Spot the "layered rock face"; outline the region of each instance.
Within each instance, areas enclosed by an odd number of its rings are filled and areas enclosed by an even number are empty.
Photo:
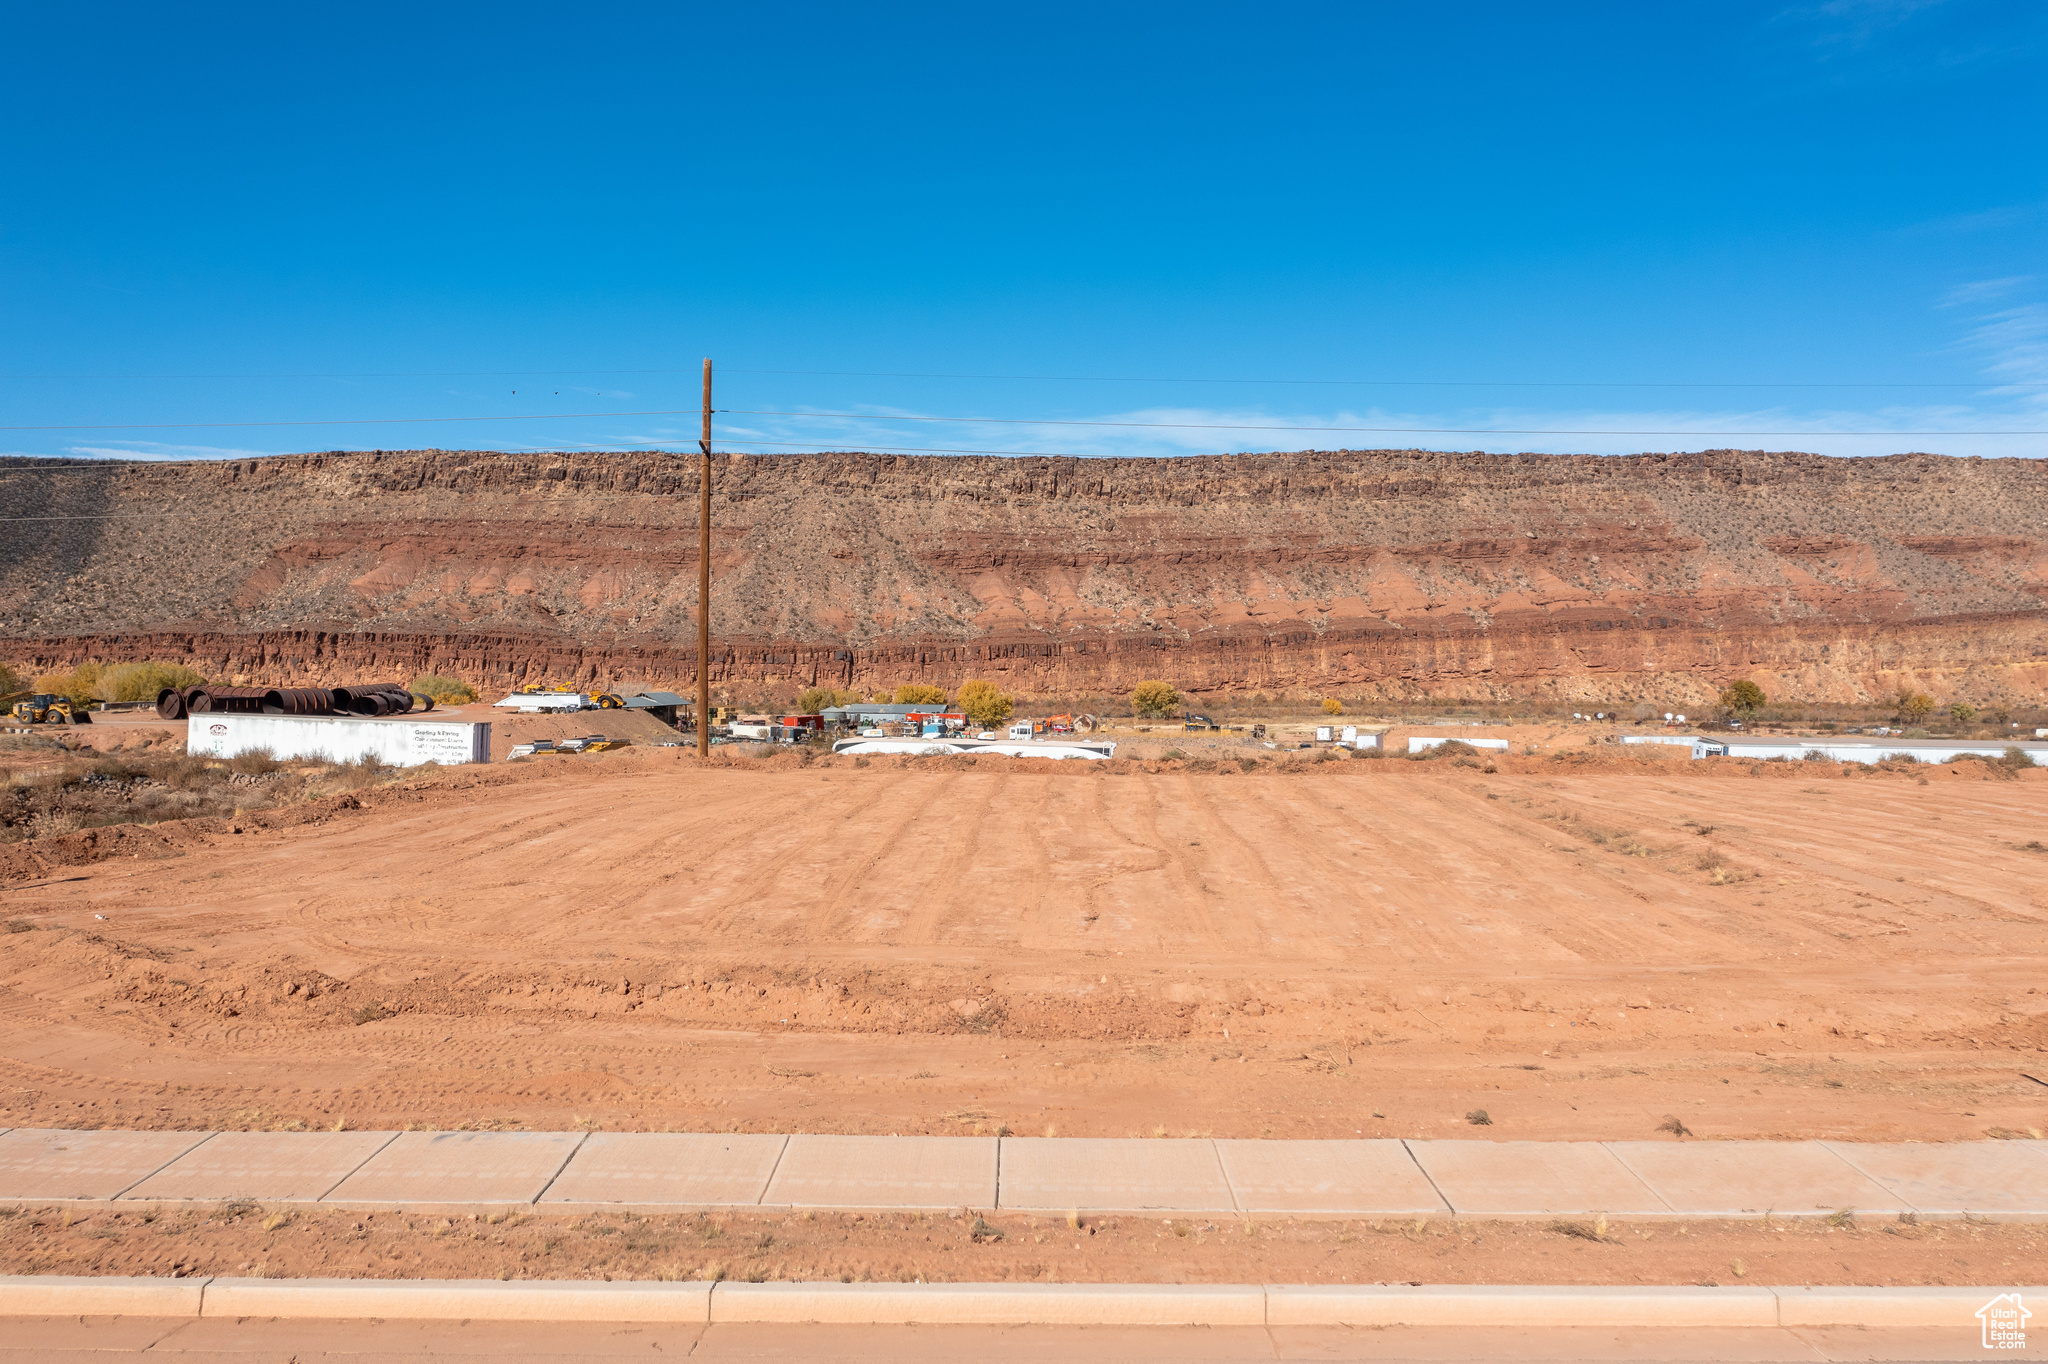
[[[2048,461],[1957,459],[1923,454],[1854,460],[1740,451],[1610,457],[1351,451],[1152,460],[876,456],[718,456],[713,465],[713,683],[735,695],[988,677],[1027,696],[1089,697],[1160,676],[1198,693],[1558,699],[1696,705],[1735,676],[1811,701],[1871,699],[1908,684],[1940,697],[2039,704],[2048,673]],[[91,658],[187,658],[208,674],[277,683],[440,670],[492,686],[535,680],[684,685],[695,677],[697,459],[694,455],[413,451],[331,453],[179,466],[0,461],[13,519],[0,546],[0,656],[39,669]]]

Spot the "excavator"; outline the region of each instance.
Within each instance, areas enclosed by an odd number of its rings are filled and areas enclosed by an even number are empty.
[[[92,721],[89,712],[80,707],[76,707],[70,698],[53,694],[42,693],[30,696],[14,703],[9,716],[16,721],[31,724],[88,724]]]

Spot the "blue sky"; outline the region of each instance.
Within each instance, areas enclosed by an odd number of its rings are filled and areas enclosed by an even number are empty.
[[[104,428],[0,431],[0,452],[164,457],[335,448],[691,448],[696,400],[699,358],[717,358],[722,446],[791,452],[815,446],[1153,454],[1347,447],[1594,451],[1766,448],[1846,453],[2048,454],[2043,435],[1830,435],[1834,431],[2048,431],[2048,6],[2029,0],[1808,4],[847,6],[8,6],[0,89],[0,426]],[[569,419],[370,423],[364,419],[555,415]]]

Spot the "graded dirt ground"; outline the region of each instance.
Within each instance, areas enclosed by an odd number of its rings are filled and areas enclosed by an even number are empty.
[[[1241,745],[1179,760],[852,759],[647,749],[417,773],[394,783],[239,816],[91,830],[0,846],[0,1126],[218,1127],[507,1127],[1113,1136],[1574,1138],[1801,1137],[1883,1140],[2024,1136],[2048,1126],[2048,852],[2041,841],[2048,772],[1969,762],[1912,771],[1717,761],[1594,746],[1494,759],[1316,761]]]
[[[133,1207],[121,1210],[44,1208],[0,1209],[0,1273],[462,1279],[749,1280],[987,1282],[1461,1283],[1564,1284],[2007,1284],[2033,1281],[2048,1247],[2048,1230],[2030,1223],[1767,1220],[1632,1224],[1622,1221],[1249,1221],[1232,1218],[1038,1217],[1010,1214],[722,1214],[450,1217],[233,1204],[209,1212]]]

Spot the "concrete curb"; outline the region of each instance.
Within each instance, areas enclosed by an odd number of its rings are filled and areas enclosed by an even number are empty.
[[[208,1283],[199,1315],[212,1318],[349,1318],[583,1322],[708,1323],[713,1285],[701,1282],[528,1281],[271,1279],[217,1278]]]
[[[1265,1324],[1265,1291],[1258,1285],[1209,1285],[944,1283],[940,1284],[719,1283],[710,1300],[713,1323],[933,1324],[980,1325],[1260,1326]]]
[[[1509,1327],[1691,1328],[1778,1327],[1777,1293],[1772,1288],[1479,1286],[1294,1286],[1271,1286],[1266,1290],[1267,1324],[1275,1326],[1466,1327],[1481,1325]],[[1971,1309],[1994,1296],[1986,1293]]]
[[[2004,1291],[2048,1297],[2048,1287],[1574,1287],[1487,1285],[1390,1286],[1139,1284],[893,1284],[285,1279],[0,1276],[0,1317],[101,1316],[199,1318],[563,1321],[691,1323],[970,1324],[974,1325],[1556,1327],[1703,1329],[1829,1327],[1972,1329],[1976,1310]]]
[[[0,1276],[0,1316],[133,1316],[181,1318],[201,1316],[205,1279],[193,1278],[71,1276]]]

